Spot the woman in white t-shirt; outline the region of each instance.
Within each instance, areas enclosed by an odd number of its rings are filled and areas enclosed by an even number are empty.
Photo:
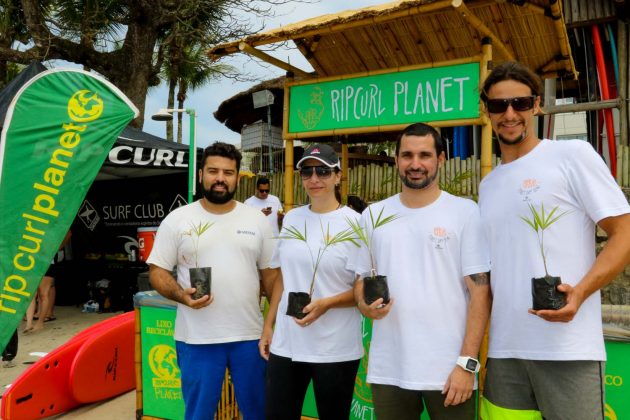
[[[318,414],[321,420],[348,418],[350,411],[356,373],[363,353],[361,338],[361,318],[353,299],[354,270],[348,264],[355,245],[351,242],[342,242],[329,246],[321,255],[310,303],[301,310],[306,314],[302,319],[286,315],[289,292],[309,292],[313,271],[313,261],[324,248],[324,235],[331,237],[349,228],[347,218],[358,219],[358,214],[338,201],[335,191],[341,179],[339,158],[330,146],[321,144],[309,147],[297,164],[303,184],[312,204],[291,210],[285,217],[278,245],[270,267],[281,267],[282,281],[277,282],[273,291],[269,314],[266,319],[260,343],[261,355],[268,360],[267,373],[267,396],[266,419],[289,420],[300,419],[307,387],[312,379]],[[289,238],[286,231],[292,228],[306,234],[306,242]]]

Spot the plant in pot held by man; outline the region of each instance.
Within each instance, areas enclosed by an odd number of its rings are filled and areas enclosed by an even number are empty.
[[[529,206],[531,217],[519,216],[525,222],[536,232],[545,271],[545,276],[541,278],[532,278],[532,286],[533,310],[548,309],[561,309],[566,303],[566,297],[564,293],[557,290],[557,286],[561,284],[561,278],[556,276],[549,275],[547,266],[546,251],[544,247],[544,232],[554,223],[570,211],[558,212],[558,206],[554,207],[549,213],[545,213],[544,203],[541,205],[540,212],[530,202]]]
[[[370,226],[362,226],[360,221],[347,218],[347,222],[359,241],[366,246],[370,259],[370,265],[371,269],[369,275],[363,276],[363,296],[366,304],[370,305],[379,298],[383,298],[383,304],[387,304],[390,300],[389,295],[389,290],[387,284],[387,277],[377,274],[376,266],[374,256],[372,250],[372,239],[376,229],[398,218],[395,214],[384,217],[383,214],[384,208],[382,208],[375,219],[371,207],[368,206],[369,218],[368,222]]]
[[[320,224],[323,241],[316,254],[312,250],[308,243],[307,228],[305,223],[303,232],[294,226],[285,226],[279,239],[292,239],[301,241],[305,243],[309,252],[312,265],[312,275],[308,294],[305,292],[288,292],[288,302],[286,315],[292,316],[301,319],[305,317],[307,313],[302,312],[303,308],[309,304],[314,290],[317,272],[319,265],[324,254],[328,248],[336,244],[348,241],[352,242],[357,245],[351,229],[343,230],[332,236],[330,234],[330,226],[328,225],[326,229]]]
[[[199,299],[205,295],[210,295],[211,291],[211,267],[199,267],[198,259],[199,247],[199,241],[202,234],[209,230],[213,223],[208,222],[204,223],[200,222],[197,224],[191,223],[191,229],[183,234],[186,236],[190,236],[193,242],[193,246],[195,251],[194,255],[195,267],[193,268],[189,268],[190,282],[191,286],[196,289],[195,293],[192,295],[193,299]]]

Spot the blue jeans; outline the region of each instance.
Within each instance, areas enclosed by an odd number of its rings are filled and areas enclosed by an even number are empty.
[[[179,367],[181,371],[182,391],[186,409],[184,417],[188,420],[213,419],[219,402],[226,368],[228,368],[233,382],[238,406],[245,420],[263,420],[265,407],[265,379],[266,363],[259,354],[258,347],[258,340],[245,341],[215,344],[207,344],[197,345],[176,341],[176,347]]]

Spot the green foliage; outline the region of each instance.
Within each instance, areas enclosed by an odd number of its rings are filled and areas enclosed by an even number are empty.
[[[533,204],[529,203],[528,205],[530,210],[531,217],[518,216],[536,232],[542,257],[546,276],[548,276],[546,253],[544,247],[544,231],[547,229],[558,220],[569,212],[568,210],[563,212],[558,213],[559,206],[554,207],[549,213],[545,213],[544,203],[541,203],[540,213]]]
[[[324,246],[319,248],[316,256],[308,243],[308,236],[306,222],[305,222],[303,231],[294,226],[284,226],[281,234],[280,239],[289,239],[301,241],[305,243],[309,252],[312,265],[313,272],[309,290],[309,296],[312,296],[314,288],[317,271],[322,258],[326,250],[331,246],[345,242],[351,242],[357,246],[358,244],[354,235],[352,229],[345,229],[332,236],[330,234],[330,225],[328,224],[325,231],[320,219],[320,225]]]
[[[449,179],[439,182],[440,189],[454,195],[459,196],[463,196],[464,186],[465,182],[473,177],[473,173],[471,170],[467,170],[467,171],[457,174]]]
[[[200,222],[196,225],[191,222],[191,230],[184,232],[184,235],[193,238],[193,242],[195,250],[195,265],[198,269],[199,266],[198,263],[198,258],[199,244],[200,236],[212,227],[214,223],[207,222],[205,223]]]
[[[368,221],[370,225],[369,227],[365,225],[361,225],[360,221],[346,217],[346,220],[357,240],[362,243],[367,247],[370,258],[371,266],[371,275],[374,276],[377,274],[376,269],[375,262],[372,250],[372,239],[376,229],[399,218],[399,215],[394,214],[387,216],[383,216],[384,207],[381,209],[376,218],[375,218],[371,207],[368,207],[369,217]],[[359,246],[354,240],[355,245]]]

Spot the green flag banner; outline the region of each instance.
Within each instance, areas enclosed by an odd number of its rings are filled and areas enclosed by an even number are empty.
[[[13,99],[6,116],[0,144],[0,324],[0,349],[4,348],[19,323],[52,259],[71,224],[90,186],[119,133],[138,114],[138,110],[122,92],[106,80],[83,71],[54,69],[41,73],[26,83]]]

